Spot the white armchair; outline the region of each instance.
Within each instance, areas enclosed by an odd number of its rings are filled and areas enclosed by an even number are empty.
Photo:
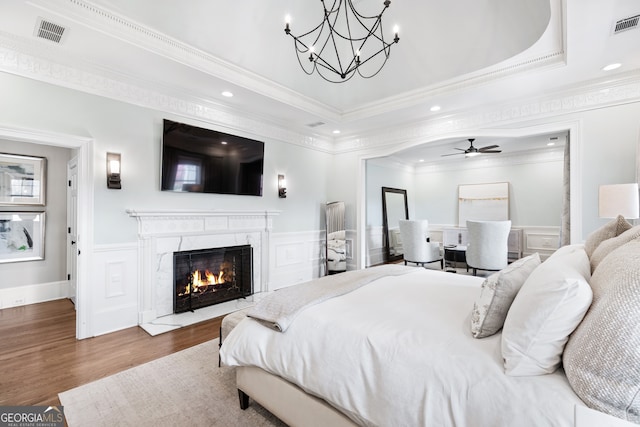
[[[403,256],[405,265],[409,262],[424,266],[427,263],[440,262],[441,270],[443,267],[443,259],[440,253],[440,247],[438,242],[428,242],[428,220],[399,220],[399,226],[400,232],[403,244]]]
[[[508,265],[508,238],[511,227],[511,221],[467,221],[468,241],[466,252],[466,261],[468,266],[473,269],[473,275],[476,275],[478,270],[498,271],[504,268]]]

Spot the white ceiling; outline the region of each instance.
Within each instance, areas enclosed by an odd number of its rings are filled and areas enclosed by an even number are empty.
[[[380,74],[368,80],[355,77],[346,83],[332,84],[315,75],[307,76],[299,67],[291,38],[284,34],[284,15],[291,14],[293,34],[305,32],[318,24],[322,15],[321,2],[245,0],[240,4],[228,1],[196,0],[181,2],[174,0],[6,0],[0,3],[0,36],[39,56],[121,81],[210,104],[229,111],[239,112],[331,139],[350,138],[380,129],[431,119],[591,81],[610,79],[640,70],[640,28],[612,36],[614,21],[640,14],[640,3],[636,0],[525,0],[497,2],[493,0],[393,0],[382,21],[386,35],[391,38],[394,24],[400,27],[400,42],[392,47],[390,58]],[[34,32],[39,16],[67,28],[61,44],[36,38]],[[382,0],[356,0],[355,5],[363,13],[376,14],[382,10]],[[610,62],[621,62],[622,67],[607,74],[600,69]],[[220,95],[223,90],[230,90],[235,96],[229,99]],[[448,147],[466,145],[458,138]],[[437,113],[429,110],[434,104],[443,107]],[[478,140],[478,147],[495,142]],[[319,122],[325,123],[310,129],[309,124]],[[340,128],[340,137],[331,133]]]

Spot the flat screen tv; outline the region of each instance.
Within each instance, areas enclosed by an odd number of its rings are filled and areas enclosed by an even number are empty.
[[[264,143],[259,141],[180,123],[165,119],[164,123],[162,143],[161,187],[162,191],[212,193],[262,196],[264,153]]]

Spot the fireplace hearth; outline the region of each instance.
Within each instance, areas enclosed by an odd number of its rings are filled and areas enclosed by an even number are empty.
[[[250,245],[173,252],[174,267],[174,313],[180,313],[232,300],[249,296],[253,294],[252,267],[252,249]]]

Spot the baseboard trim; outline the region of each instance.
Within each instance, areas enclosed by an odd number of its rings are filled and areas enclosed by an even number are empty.
[[[0,308],[9,308],[50,301],[69,297],[69,288],[68,281],[53,282],[2,289],[0,289]]]

